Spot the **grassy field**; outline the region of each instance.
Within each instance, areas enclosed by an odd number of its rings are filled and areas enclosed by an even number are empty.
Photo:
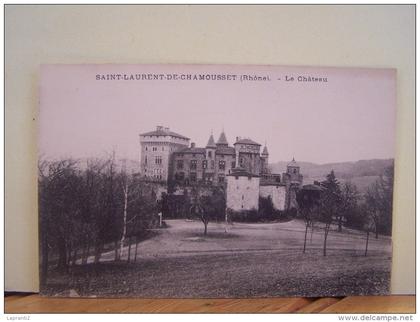
[[[322,230],[316,229],[308,242],[306,254],[302,254],[304,224],[298,220],[281,223],[250,224],[236,223],[229,227],[226,234],[224,224],[209,223],[209,236],[202,236],[203,226],[199,221],[167,220],[169,228],[158,230],[157,236],[139,243],[139,254],[136,263],[113,262],[113,252],[103,254],[101,264],[77,265],[71,275],[62,275],[56,272],[51,273],[44,293],[55,295],[107,296],[172,297],[259,297],[282,296],[330,296],[372,294],[386,294],[389,286],[391,259],[391,239],[380,235],[379,239],[370,238],[368,257],[364,257],[365,235],[359,232],[347,230],[341,233],[334,231],[329,234],[327,257],[322,256]]]

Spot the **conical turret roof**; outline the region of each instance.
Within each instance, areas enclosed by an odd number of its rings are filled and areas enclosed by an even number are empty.
[[[289,166],[298,167],[299,166],[297,162],[296,163],[294,156],[293,159],[288,165]]]
[[[208,142],[206,146],[208,148],[216,148],[216,146],[213,135],[212,133],[209,138]]]
[[[216,144],[217,145],[224,145],[228,146],[228,142],[225,134],[223,130]]]
[[[268,155],[269,154],[268,151],[267,146],[264,146],[264,148],[262,154],[263,155]]]

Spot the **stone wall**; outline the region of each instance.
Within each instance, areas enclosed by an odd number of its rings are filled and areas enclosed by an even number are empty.
[[[285,210],[286,206],[286,186],[284,185],[261,185],[259,191],[259,196],[262,197],[266,198],[270,196],[273,203],[274,208],[281,211]]]
[[[259,188],[260,178],[255,176],[242,176],[228,175],[227,178],[226,199],[227,205],[227,209],[230,209],[234,211],[240,211],[247,210],[258,209],[259,197]]]

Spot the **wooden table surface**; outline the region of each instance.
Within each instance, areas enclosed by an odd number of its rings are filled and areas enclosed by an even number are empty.
[[[42,297],[37,294],[20,294],[5,296],[5,313],[293,313],[411,313],[415,313],[415,296],[354,296],[342,298],[276,298],[254,299],[109,299],[53,298]]]

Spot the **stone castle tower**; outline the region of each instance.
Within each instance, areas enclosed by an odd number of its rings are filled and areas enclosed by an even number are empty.
[[[172,168],[172,156],[174,152],[186,147],[188,147],[190,139],[184,136],[171,131],[167,127],[157,126],[155,131],[140,134],[141,155],[140,156],[140,166],[141,176],[150,180],[157,181],[167,181],[171,174]]]
[[[286,186],[286,209],[296,208],[297,209],[298,207],[296,199],[296,192],[302,188],[303,177],[300,173],[300,167],[293,157],[293,159],[287,166],[286,171],[283,175],[283,181]]]

